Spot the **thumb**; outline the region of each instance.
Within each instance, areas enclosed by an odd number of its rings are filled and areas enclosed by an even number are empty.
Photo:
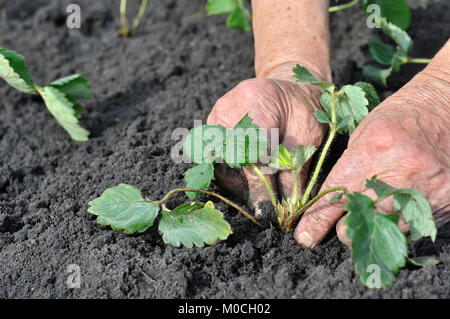
[[[312,248],[319,244],[328,233],[334,226],[344,213],[345,198],[339,201],[331,203],[329,201],[336,193],[330,193],[323,197],[310,208],[301,219],[295,230],[294,236],[298,244],[307,248]],[[366,170],[359,156],[358,152],[347,149],[338,161],[333,168],[322,186],[320,192],[322,192],[332,187],[339,186],[345,186],[351,192],[359,191],[363,190],[366,174]]]

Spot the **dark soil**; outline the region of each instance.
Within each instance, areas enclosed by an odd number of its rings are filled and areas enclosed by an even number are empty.
[[[112,38],[118,23],[118,1],[74,1],[82,6],[82,30],[70,30],[65,26],[66,6],[73,1],[18,0],[9,1],[1,0],[0,5],[0,46],[15,50],[25,55],[35,80],[42,84],[72,73],[85,72],[93,87],[93,99],[85,102],[85,114],[81,123],[93,133],[88,143],[73,142],[46,110],[39,98],[26,96],[0,83],[0,297],[151,298],[217,298],[232,297],[319,298],[323,297],[364,298],[450,298],[450,224],[441,229],[435,244],[426,239],[410,247],[414,255],[439,254],[442,263],[434,267],[402,269],[393,287],[380,291],[365,288],[354,273],[349,257],[349,250],[331,233],[325,242],[314,250],[305,250],[296,245],[291,234],[283,234],[276,228],[260,230],[232,209],[218,203],[233,227],[234,235],[212,247],[188,249],[165,246],[155,228],[140,236],[129,236],[96,224],[94,216],[87,213],[87,203],[107,188],[123,182],[134,185],[150,198],[159,199],[169,190],[183,185],[183,174],[189,164],[173,165],[170,156],[172,131],[179,127],[192,128],[194,119],[205,119],[215,101],[242,80],[253,76],[252,34],[226,29],[223,17],[196,16],[206,1],[151,0],[146,18],[136,35],[128,40]],[[342,84],[361,79],[361,66],[370,60],[366,43],[372,32],[366,28],[360,9],[353,9],[332,15],[333,65],[335,82]],[[443,0],[416,2],[410,32],[415,41],[412,56],[432,57],[445,42],[450,34],[448,15],[450,2]],[[379,90],[385,98],[407,82],[422,66],[407,66],[390,79],[390,91]],[[80,265],[82,280],[81,289],[67,289],[68,264]],[[173,204],[181,204],[183,199],[180,195]],[[138,7],[131,7],[132,16]]]

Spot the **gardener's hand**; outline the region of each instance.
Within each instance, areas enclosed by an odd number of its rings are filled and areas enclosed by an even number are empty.
[[[259,127],[268,129],[267,133],[270,140],[271,128],[279,129],[279,141],[290,150],[298,144],[320,146],[325,133],[325,127],[317,122],[314,115],[315,109],[319,108],[320,91],[311,86],[294,83],[291,69],[293,65],[282,67],[287,73],[286,80],[270,78],[271,75],[281,79],[280,73],[275,70],[266,78],[257,78],[244,81],[218,100],[207,120],[208,125],[220,125],[231,128],[247,113]],[[257,204],[270,199],[264,185],[251,168],[237,169],[231,169],[226,165],[221,165],[216,168],[216,181],[220,186],[249,201],[255,207],[257,215],[261,211]],[[275,175],[266,175],[275,191],[279,190],[285,197],[290,193],[292,186],[292,176],[290,172],[286,171]],[[307,174],[308,163],[300,173],[302,186],[305,181]]]
[[[450,221],[450,110],[448,103],[450,96],[448,57],[448,47],[446,58],[435,61],[400,90],[380,105],[362,121],[350,139],[348,148],[331,171],[321,190],[340,185],[345,186],[352,192],[361,192],[376,199],[374,191],[365,189],[365,181],[375,175],[381,180],[397,188],[414,188],[423,193],[430,202],[438,226]],[[304,215],[296,229],[295,236],[298,243],[305,247],[311,248],[318,245],[337,221],[337,233],[340,240],[349,245],[349,241],[345,235],[346,227],[343,216],[344,200],[332,204],[328,201],[335,194],[330,194],[319,201]],[[392,199],[381,202],[377,205],[381,213],[392,213]],[[408,231],[408,227],[401,219],[399,225],[403,232]],[[435,59],[443,55],[443,49]]]

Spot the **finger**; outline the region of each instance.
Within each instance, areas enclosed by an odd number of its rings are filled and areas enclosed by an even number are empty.
[[[282,95],[281,100],[285,101],[283,111],[287,118],[285,127],[282,128],[282,136],[281,143],[291,152],[296,146],[301,145],[305,146],[312,145],[319,149],[326,131],[326,126],[315,120],[315,110],[321,107],[316,96],[307,86],[302,86],[285,81],[279,81],[278,84]],[[278,178],[279,189],[283,197],[286,198],[291,195],[293,187],[294,179],[292,172],[288,171],[279,171]],[[309,160],[303,167],[300,173],[299,178],[300,186],[299,195],[301,195],[303,187],[307,179],[310,162]]]
[[[297,242],[303,247],[312,248],[319,244],[344,213],[345,198],[339,201],[331,203],[329,201],[336,193],[331,193],[324,196],[307,211],[301,219],[295,230],[294,236]],[[324,183],[320,191],[321,192],[335,186],[346,186],[349,192],[360,191],[364,188],[366,167],[367,162],[362,159],[358,151],[347,149],[331,171]]]

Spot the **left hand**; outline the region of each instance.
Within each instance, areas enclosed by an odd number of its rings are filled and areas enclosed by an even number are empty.
[[[450,110],[448,104],[450,93],[447,75],[440,76],[423,71],[403,88],[382,103],[362,121],[350,138],[347,149],[332,170],[323,185],[321,191],[334,186],[345,186],[352,192],[361,192],[376,199],[374,191],[365,189],[365,181],[375,175],[380,180],[397,188],[413,188],[418,190],[429,200],[438,226],[450,221]],[[295,238],[300,245],[311,248],[319,244],[337,221],[337,233],[340,240],[348,245],[349,241],[344,234],[347,228],[343,222],[344,207],[345,199],[334,203],[328,203],[334,194],[330,193],[322,198],[305,213],[295,231]],[[392,198],[388,198],[377,205],[381,213],[392,213]],[[402,231],[407,232],[410,228],[400,219],[399,226]]]

